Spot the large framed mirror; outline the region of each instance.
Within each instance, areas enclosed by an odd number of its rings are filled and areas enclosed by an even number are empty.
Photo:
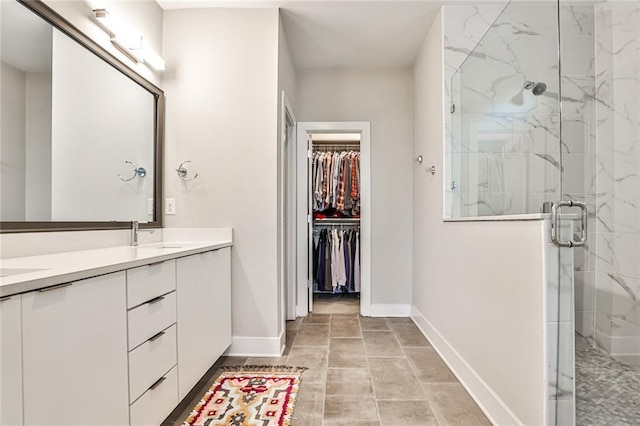
[[[71,24],[41,1],[0,1],[0,79],[0,232],[22,232],[126,228],[134,220],[143,223],[145,227],[162,227],[162,154],[164,127],[164,94],[162,90],[138,74]]]

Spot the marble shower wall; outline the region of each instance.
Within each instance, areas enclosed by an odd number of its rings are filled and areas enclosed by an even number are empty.
[[[596,148],[595,86],[594,11],[593,5],[573,5],[567,1],[561,0],[560,21],[562,100],[562,128],[563,198],[586,202],[589,214],[589,234],[586,246],[573,248],[575,272],[574,277],[575,328],[578,333],[586,337],[592,337],[595,311],[595,248],[595,210],[596,180],[595,176]],[[576,232],[579,232],[579,224],[575,224]],[[573,312],[573,308],[565,307],[569,312]]]
[[[465,60],[452,78],[452,97],[457,109],[452,115],[452,130],[449,149],[452,154],[451,180],[456,181],[456,189],[450,194],[452,215],[456,217],[536,213],[540,211],[543,202],[558,199],[560,187],[560,128],[557,3],[553,1],[513,2],[507,5]],[[524,81],[543,82],[547,87],[546,92],[538,96],[523,88]],[[453,42],[461,39],[445,37],[448,51],[461,51]]]
[[[512,2],[501,11],[502,6],[464,7],[445,7],[445,58],[448,93],[457,110],[447,117],[448,180],[447,213],[454,217],[538,213],[544,201],[560,200],[560,150],[564,151],[564,165],[574,171],[563,183],[570,198],[588,201],[592,207],[595,203],[595,154],[593,8],[562,2],[560,12],[562,59],[562,75],[558,70],[558,14],[557,1]],[[543,82],[548,86],[546,92],[538,97],[522,87],[524,81]],[[562,84],[563,118],[563,144],[560,143],[560,79]],[[473,32],[463,25],[447,24],[448,20],[476,24]],[[481,36],[477,36],[484,27],[488,30]],[[455,181],[455,189],[451,189],[451,181]],[[493,18],[493,25],[485,25]]]
[[[595,34],[596,48],[595,67],[597,92],[596,113],[597,122],[596,199],[597,217],[595,241],[597,250],[596,266],[595,317],[595,338],[598,344],[623,362],[640,367],[640,1],[599,1],[595,8]]]
[[[575,273],[574,257],[571,249],[558,247],[550,241],[550,220],[545,220],[545,229],[546,319],[547,338],[546,343],[548,388],[547,386],[548,405],[547,416],[549,425],[574,426],[575,410],[575,380],[574,325],[572,285]],[[562,239],[568,239],[572,231],[577,225],[578,221],[570,220],[563,220],[559,231]]]

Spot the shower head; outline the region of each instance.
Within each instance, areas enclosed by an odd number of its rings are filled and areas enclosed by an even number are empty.
[[[534,96],[540,96],[546,91],[547,87],[545,83],[541,82],[537,82],[537,83],[530,81],[525,81],[523,85],[524,89],[531,90]]]

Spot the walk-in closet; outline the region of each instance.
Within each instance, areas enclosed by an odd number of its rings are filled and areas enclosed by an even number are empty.
[[[360,313],[361,274],[360,253],[360,228],[361,208],[360,187],[361,183],[360,162],[360,134],[312,134],[310,144],[309,182],[310,208],[312,215],[310,254],[312,261],[311,280],[313,288],[313,298],[311,309],[317,313]]]

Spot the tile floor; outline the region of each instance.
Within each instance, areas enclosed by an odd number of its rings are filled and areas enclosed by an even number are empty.
[[[388,425],[408,426],[415,425],[487,425],[491,424],[409,318],[367,318],[355,313],[318,314],[314,314],[287,323],[287,341],[284,356],[276,358],[221,358],[194,390],[166,421],[164,425],[179,424],[216,379],[219,365],[258,364],[304,366],[310,368],[303,375],[301,387],[293,416],[293,425],[310,426],[331,426],[338,425],[361,426]]]
[[[593,340],[588,340],[576,334],[576,425],[640,425],[640,370],[631,367],[613,358],[604,350],[593,344]]]
[[[347,295],[317,294],[314,295],[313,312],[317,314],[356,314],[360,312],[360,304],[359,293],[357,297],[350,294]]]

